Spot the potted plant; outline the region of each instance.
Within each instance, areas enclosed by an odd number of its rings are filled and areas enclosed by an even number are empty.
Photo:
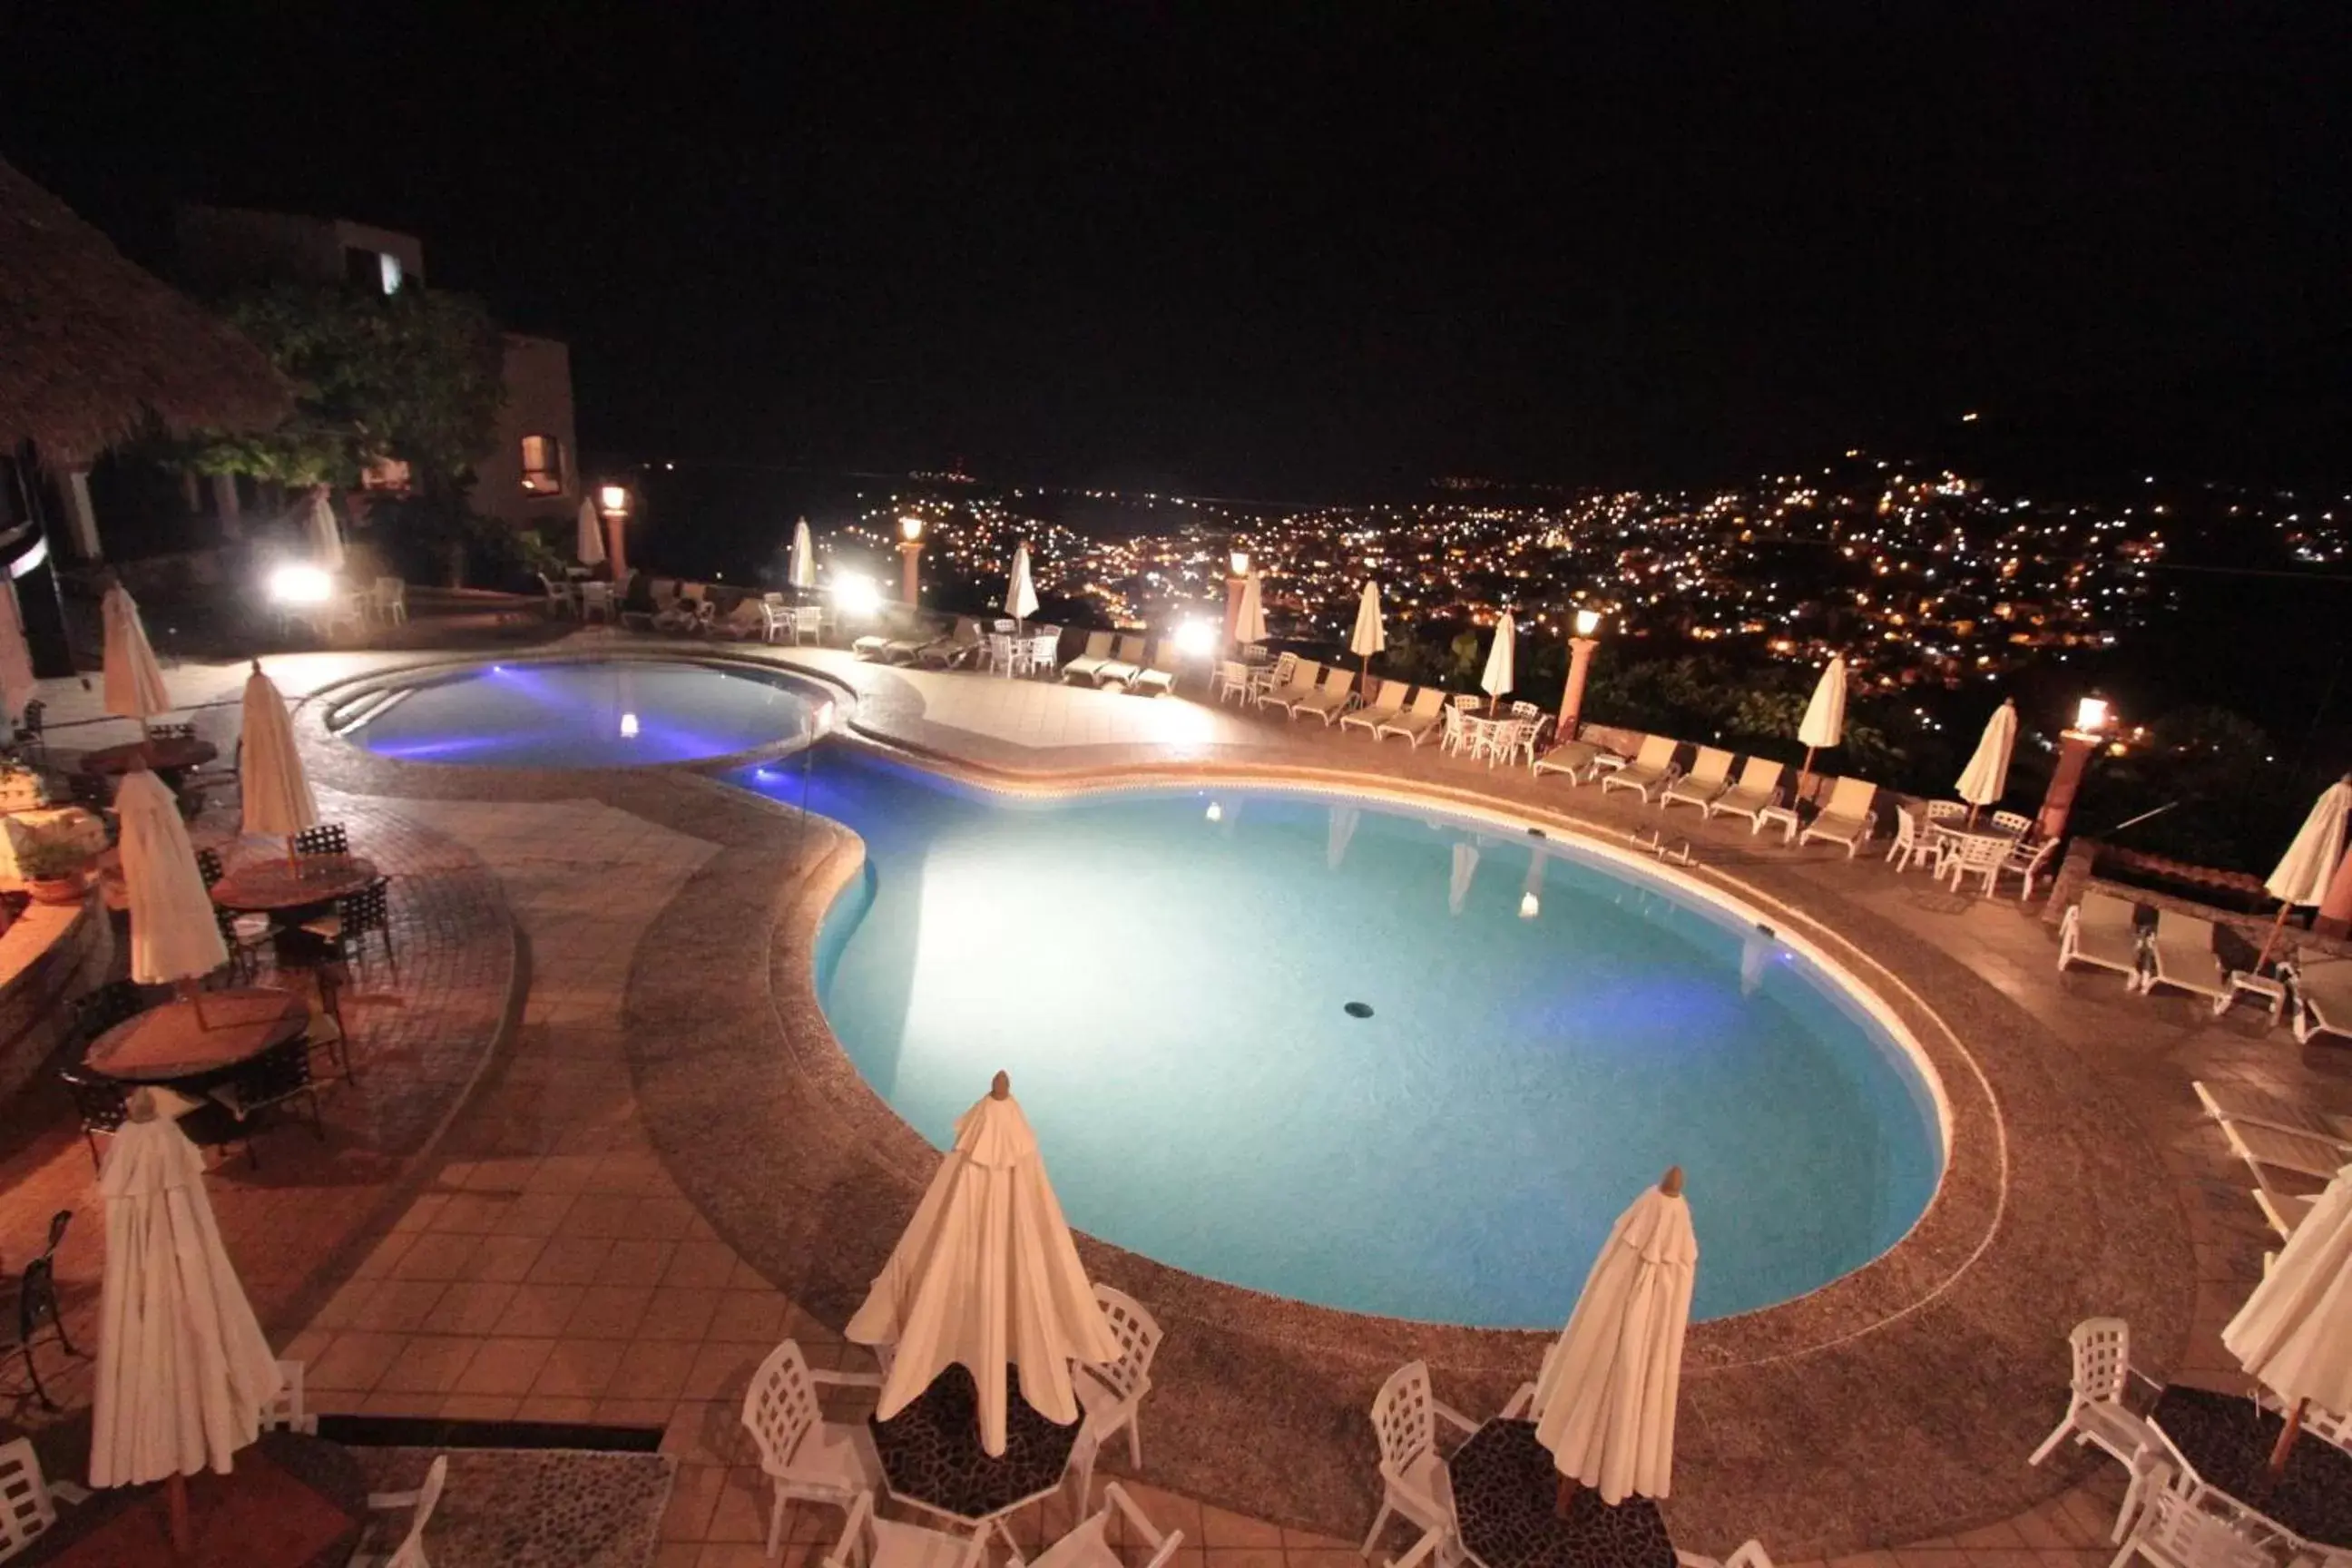
[[[93,858],[86,847],[68,837],[43,836],[22,845],[16,850],[17,869],[34,900],[46,904],[67,905],[79,902],[89,888],[88,869]]]

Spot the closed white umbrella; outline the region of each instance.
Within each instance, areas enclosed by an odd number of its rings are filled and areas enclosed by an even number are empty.
[[[1033,584],[1029,551],[1024,541],[1017,545],[1011,567],[1004,605],[1006,612],[1020,624],[1038,609],[1038,598]]]
[[[1259,573],[1253,570],[1244,580],[1236,611],[1234,635],[1235,644],[1244,646],[1262,643],[1266,637],[1266,627],[1262,601],[1262,584]]]
[[[2329,1411],[2352,1410],[2352,1164],[2341,1169],[2294,1231],[2268,1271],[2222,1332],[2222,1342],[2250,1374],[2286,1403],[2290,1417],[2271,1460],[2273,1471],[2284,1468],[2307,1401]]]
[[[37,684],[13,584],[0,573],[0,705],[11,719],[20,718],[37,690]]]
[[[1498,619],[1490,650],[1480,681],[1481,689],[1490,695],[1490,711],[1502,695],[1514,689],[1515,626],[1511,613],[1506,609]]]
[[[345,563],[344,543],[324,487],[312,489],[306,514],[304,527],[315,564],[330,573],[341,572]]]
[[[1816,750],[1841,744],[1846,697],[1846,670],[1842,656],[1833,657],[1820,678],[1799,728],[1798,738],[1807,748],[1800,783],[1801,794],[1804,780],[1810,776]]]
[[[576,518],[575,556],[582,565],[591,567],[603,563],[607,559],[602,518],[593,500],[583,499]]]
[[[257,1440],[260,1411],[282,1388],[278,1364],[227,1258],[204,1186],[202,1155],[169,1116],[158,1110],[156,1090],[141,1089],[132,1098],[130,1118],[111,1138],[98,1184],[106,1209],[106,1251],[93,1405],[89,1482],[100,1488],[168,1481],[173,1542],[183,1554],[188,1550],[184,1477],[206,1469],[228,1474],[236,1450]]]
[[[255,660],[243,694],[241,759],[242,827],[245,833],[285,837],[289,859],[293,857],[292,836],[318,822],[318,809],[295,739],[283,697]]]
[[[2352,816],[2352,776],[2334,784],[2318,798],[2289,847],[2264,884],[2270,895],[2282,900],[2278,915],[2258,959],[2258,967],[2267,960],[2293,908],[2322,903],[2347,847],[2347,816]]]
[[[813,590],[816,585],[816,568],[812,536],[806,519],[803,517],[796,521],[791,550],[789,572],[789,585],[797,590]]]
[[[104,710],[110,715],[140,721],[143,735],[149,717],[170,711],[173,705],[136,604],[119,583],[109,585],[102,598],[103,657],[102,692]]]
[[[989,1094],[957,1121],[955,1139],[911,1221],[845,1331],[853,1342],[897,1347],[876,1410],[884,1421],[899,1413],[951,1364],[965,1365],[978,1384],[982,1445],[990,1455],[1002,1455],[1006,1445],[1007,1366],[1018,1367],[1023,1399],[1051,1421],[1066,1425],[1079,1415],[1068,1363],[1105,1364],[1122,1352],[1093,1294],[1030,1128],[1000,1071]]]
[[[1370,657],[1384,650],[1386,639],[1377,582],[1368,580],[1363,586],[1349,647],[1349,650],[1361,658],[1362,684],[1369,685],[1369,661]]]
[[[1564,1332],[1544,1363],[1533,1403],[1538,1439],[1553,1454],[1566,1500],[1571,1482],[1594,1488],[1612,1507],[1632,1493],[1660,1500],[1669,1496],[1680,1369],[1695,1281],[1697,1245],[1678,1166],[1643,1194],[1620,1216],[1604,1242]]]
[[[1958,794],[1970,805],[1969,818],[1972,823],[1977,809],[1996,804],[2003,795],[2014,743],[2018,718],[2013,700],[2007,700],[1990,718],[1976,750],[1957,782]]]
[[[114,801],[120,822],[120,861],[128,901],[131,935],[131,979],[143,984],[194,980],[226,963],[228,955],[184,823],[171,791],[147,769],[138,766],[124,775]]]

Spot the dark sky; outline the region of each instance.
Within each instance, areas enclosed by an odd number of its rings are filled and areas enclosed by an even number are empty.
[[[344,216],[421,233],[435,282],[484,293],[510,324],[572,341],[584,441],[642,455],[735,458],[847,468],[969,464],[985,475],[1263,494],[1363,493],[1448,472],[1577,482],[1705,480],[1854,444],[1934,447],[1974,407],[2011,456],[2089,473],[2152,464],[2277,477],[2344,467],[2352,411],[2345,12],[2336,5],[2132,7],[2112,24],[2078,6],[1690,6],[1679,21],[1622,4],[1583,20],[1527,7],[1090,4],[1065,7],[667,6],[625,13],[499,0],[460,6],[0,4],[0,151],[151,259],[175,197]]]

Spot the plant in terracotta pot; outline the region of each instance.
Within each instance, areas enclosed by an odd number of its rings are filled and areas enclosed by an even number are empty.
[[[16,850],[17,869],[34,900],[48,904],[69,904],[79,902],[89,889],[88,870],[93,858],[86,846],[64,837],[41,837],[22,845]]]

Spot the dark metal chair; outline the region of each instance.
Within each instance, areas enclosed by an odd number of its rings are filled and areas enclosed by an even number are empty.
[[[322,823],[299,830],[294,836],[293,847],[296,855],[347,855],[350,851],[347,827],[341,823]]]
[[[72,1345],[64,1330],[55,1285],[54,1257],[73,1216],[71,1210],[61,1210],[52,1215],[45,1250],[27,1263],[15,1285],[15,1310],[6,1320],[13,1322],[16,1337],[13,1344],[0,1345],[0,1353],[12,1349],[20,1352],[34,1391],[43,1409],[54,1412],[59,1408],[46,1393],[33,1352],[34,1336],[45,1321],[50,1327],[58,1342],[70,1355],[79,1357],[82,1353]]]
[[[94,1169],[101,1167],[101,1154],[96,1141],[98,1134],[112,1135],[127,1121],[129,1085],[100,1074],[79,1061],[60,1068],[58,1075],[73,1100]]]
[[[227,1081],[209,1090],[209,1098],[235,1116],[247,1148],[248,1162],[257,1168],[258,1163],[251,1133],[261,1116],[272,1108],[298,1100],[305,1100],[315,1135],[323,1142],[323,1127],[312,1070],[311,1047],[308,1038],[299,1035],[256,1056],[236,1068]]]
[[[110,1028],[152,1005],[146,989],[127,978],[106,982],[74,1001],[75,1038],[84,1049]]]
[[[399,971],[389,923],[388,879],[381,877],[360,890],[336,900],[333,914],[304,923],[301,930],[331,944],[337,955],[346,961],[356,959],[364,964],[364,936],[372,931],[379,937],[395,979]]]
[[[191,721],[177,722],[150,722],[146,731],[149,738],[158,740],[194,740],[194,725]]]
[[[12,742],[20,756],[28,762],[47,763],[47,754],[45,733],[46,704],[41,699],[29,699],[25,705],[22,720],[14,729]]]
[[[226,948],[232,973],[239,979],[249,979],[257,972],[256,947],[259,939],[247,936],[239,927],[244,915],[215,905],[214,915],[217,928]],[[226,870],[217,851],[208,847],[195,849],[195,858],[205,888],[209,890],[223,879]]]

